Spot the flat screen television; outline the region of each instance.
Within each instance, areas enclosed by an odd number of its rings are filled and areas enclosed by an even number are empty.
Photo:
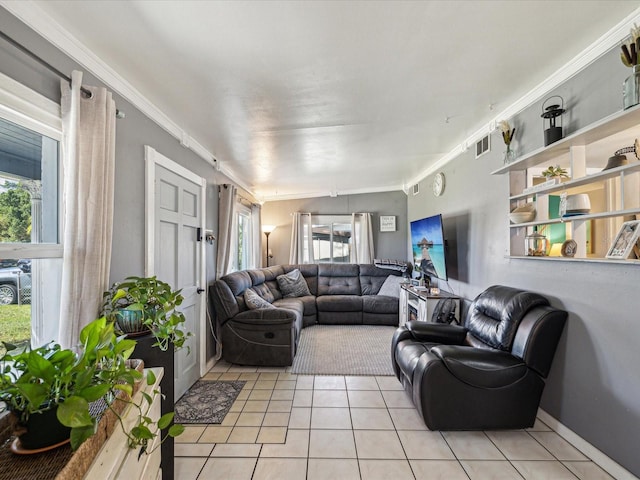
[[[410,222],[410,229],[414,268],[415,271],[432,277],[436,277],[445,281],[448,280],[445,243],[443,231],[442,216],[440,214]]]

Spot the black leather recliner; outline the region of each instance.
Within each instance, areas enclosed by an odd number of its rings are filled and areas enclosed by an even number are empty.
[[[412,398],[414,404],[430,430],[473,430],[526,428],[533,426],[542,393],[555,351],[566,321],[567,312],[550,307],[547,299],[537,294],[503,286],[492,286],[479,295],[471,305],[462,326],[436,323],[412,321],[397,329],[392,341],[391,351],[393,367],[396,375]]]

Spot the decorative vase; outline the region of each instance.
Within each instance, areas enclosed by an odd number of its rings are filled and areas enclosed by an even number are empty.
[[[623,86],[623,108],[627,109],[636,105],[640,102],[640,65],[634,65],[633,69],[633,73],[624,81]]]
[[[504,153],[504,164],[506,165],[512,163],[516,158],[516,152],[510,147],[510,143],[505,146],[507,147],[505,152]]]

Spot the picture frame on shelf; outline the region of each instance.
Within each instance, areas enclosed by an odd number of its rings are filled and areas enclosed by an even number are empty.
[[[640,232],[640,220],[632,220],[623,223],[615,237],[606,255],[606,258],[615,259],[627,259],[636,245]]]

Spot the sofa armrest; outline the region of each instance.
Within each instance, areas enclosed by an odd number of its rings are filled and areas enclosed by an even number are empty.
[[[281,324],[286,325],[295,323],[295,313],[289,310],[277,308],[272,309],[258,309],[245,311],[240,313],[229,320],[230,321],[245,324],[276,325]]]
[[[443,324],[419,321],[413,321],[406,322],[405,326],[415,340],[425,342],[449,344],[453,344],[457,345],[462,344],[466,336],[467,332],[467,328],[457,325]]]

